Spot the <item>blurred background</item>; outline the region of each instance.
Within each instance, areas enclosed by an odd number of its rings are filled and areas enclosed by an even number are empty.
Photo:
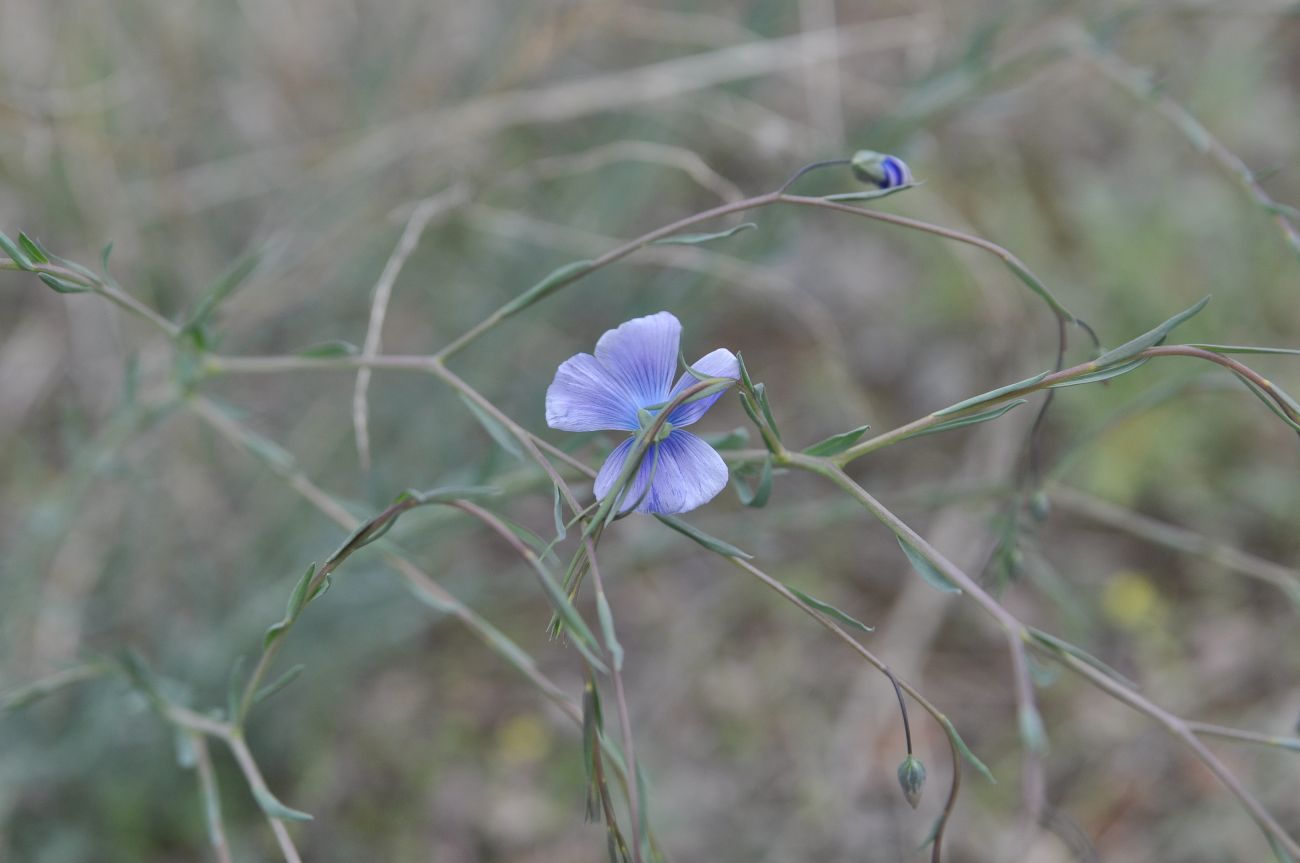
[[[925,185],[878,206],[983,236],[1014,250],[1112,347],[1213,293],[1180,340],[1300,347],[1297,251],[1187,121],[1193,115],[1282,202],[1300,202],[1300,8],[1271,2],[553,2],[5,0],[0,8],[0,228],[96,269],[104,246],[123,289],[179,322],[237,261],[259,252],[257,267],[210,320],[222,354],[285,354],[332,339],[363,343],[374,286],[418,201],[440,202],[392,290],[383,350],[429,354],[553,269],[693,212],[776,187],[800,165],[868,148],[900,154]],[[1007,488],[1033,412],[888,448],[852,466],[861,482],[1031,623],[1074,640],[1138,682],[1147,696],[1184,717],[1294,735],[1300,709],[1294,568],[1300,565],[1300,451],[1294,434],[1216,367],[1174,357],[1106,384],[1060,390],[1041,437],[1050,513],[1009,519]],[[94,296],[57,294],[26,274],[0,274],[0,692],[129,646],[195,708],[221,706],[235,657],[254,655],[302,568],[329,555],[345,534],[289,485],[184,408],[144,409],[179,373],[168,340]],[[643,516],[619,522],[602,544],[654,826],[672,861],[915,860],[952,776],[942,733],[914,710],[916,749],[931,774],[918,812],[898,792],[902,732],[890,684],[817,626],[725,562]],[[922,234],[826,212],[770,208],[747,215],[759,228],[708,246],[647,249],[531,308],[456,357],[452,367],[530,429],[546,434],[542,397],[557,364],[623,320],[667,308],[683,320],[688,358],[727,345],[766,383],[787,441],[804,444],[867,422],[881,432],[965,397],[1051,368],[1057,344],[1052,315],[993,257]],[[376,552],[360,552],[289,637],[278,668],[304,662],[302,677],[252,715],[248,739],[278,797],[317,820],[289,827],[307,860],[603,861],[604,829],[583,822],[583,769],[577,728],[452,618],[418,602]],[[949,861],[1004,860],[1019,810],[1020,753],[1004,639],[971,602],[933,591],[909,570],[890,534],[814,476],[780,475],[768,507],[747,510],[728,491],[690,520],[753,553],[765,570],[879,628],[864,642],[945,711],[999,779],[993,786],[968,770],[946,848]],[[87,682],[0,719],[0,859],[35,863],[211,860],[194,772],[178,767],[172,733],[118,680]],[[1058,815],[1018,860],[1209,861],[1270,859],[1261,832],[1209,773],[1158,727],[1078,680],[1042,667],[1038,695],[1051,742],[1047,795]],[[370,386],[371,465],[361,466],[352,427],[353,372],[200,379],[195,386],[357,514],[375,513],[404,488],[487,481],[515,467],[446,387],[423,375],[377,372]],[[527,569],[478,524],[414,511],[390,534],[424,570],[519,643],[572,696],[582,689],[577,655],[545,637],[548,607]],[[1294,834],[1300,830],[1300,755],[1212,740],[1211,746]],[[277,860],[273,839],[227,752],[213,748],[235,860]],[[550,489],[539,483],[494,506],[539,534],[553,534]],[[1247,357],[1269,379],[1300,392],[1295,358]],[[801,180],[809,194],[859,189],[847,170]],[[729,397],[700,428],[721,433],[746,422]],[[597,464],[612,436],[578,451]],[[1076,330],[1070,360],[1089,357]]]

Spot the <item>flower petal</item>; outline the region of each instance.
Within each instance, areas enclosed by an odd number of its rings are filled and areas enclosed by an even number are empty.
[[[666,439],[652,447],[645,455],[621,504],[623,512],[639,502],[638,511],[662,514],[676,514],[691,511],[709,501],[725,488],[728,480],[727,467],[715,450],[700,438],[688,432],[674,430]],[[616,447],[602,467],[595,481],[595,493],[599,500],[610,494],[628,456],[634,447],[636,438],[632,437]],[[648,480],[650,484],[649,493],[643,496]]]
[[[681,329],[680,321],[670,313],[664,311],[649,316],[632,319],[603,334],[595,347],[595,356],[614,380],[618,381],[636,402],[636,408],[647,407],[667,400],[677,363]]]
[[[691,365],[696,371],[714,377],[739,378],[739,363],[734,354],[726,349],[717,349]],[[669,416],[668,422],[677,427],[693,424],[724,394],[725,390],[699,400],[678,406]],[[683,373],[673,388],[670,399],[678,394],[694,383],[696,379],[688,373]]]
[[[637,416],[638,405],[621,381],[612,376],[597,358],[581,352],[562,363],[546,393],[546,422],[551,428],[577,432],[603,430],[636,430],[639,426]]]

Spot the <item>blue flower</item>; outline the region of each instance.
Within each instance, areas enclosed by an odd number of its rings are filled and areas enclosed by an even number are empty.
[[[667,311],[628,321],[607,332],[596,343],[595,354],[580,353],[562,363],[546,393],[546,419],[550,428],[581,432],[604,430],[640,431],[665,404],[697,381],[685,372],[674,383],[682,323]],[[625,511],[635,505],[638,511],[673,515],[693,510],[716,496],[727,484],[729,471],[719,455],[705,441],[681,428],[696,422],[722,396],[722,391],[673,408],[657,440],[647,450],[620,506]],[[603,464],[595,481],[595,497],[603,500],[613,488],[637,439],[635,434],[616,447]],[[738,359],[727,349],[714,350],[692,365],[697,372],[712,377],[739,378]]]

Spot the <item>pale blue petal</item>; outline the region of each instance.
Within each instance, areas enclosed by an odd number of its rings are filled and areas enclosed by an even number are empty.
[[[613,450],[603,464],[595,480],[594,491],[597,500],[602,500],[611,492],[636,441],[636,436],[626,439]],[[639,500],[644,489],[653,455],[648,451],[642,462],[641,468],[634,477],[631,488],[622,501],[621,511],[625,511]]]
[[[734,354],[726,349],[717,349],[691,365],[699,373],[714,377],[739,378],[739,363]],[[668,420],[675,428],[693,424],[724,394],[725,390],[705,398],[679,406],[669,416]],[[683,373],[672,390],[670,399],[697,381],[690,373]]]
[[[546,422],[551,428],[579,432],[603,430],[636,430],[638,426],[637,411],[638,405],[622,383],[611,375],[595,356],[581,352],[562,363],[546,393]]]
[[[675,430],[665,440],[652,446],[642,459],[640,466],[621,504],[621,509],[625,511],[640,500],[637,511],[662,514],[679,514],[695,509],[712,499],[727,486],[728,470],[718,453],[700,438],[688,432]],[[602,467],[595,481],[595,492],[598,499],[602,499],[611,492],[636,439],[632,437],[616,447]],[[650,492],[642,499],[647,481],[650,481]]]
[[[664,402],[668,397],[678,359],[681,325],[676,317],[665,311],[648,316],[632,319],[605,333],[596,344],[595,355],[611,377],[636,401],[636,407],[647,407]]]

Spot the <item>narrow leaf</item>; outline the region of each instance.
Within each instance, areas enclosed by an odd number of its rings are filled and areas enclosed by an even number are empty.
[[[897,537],[899,544],[912,567],[926,582],[936,589],[946,593],[960,593],[961,589],[955,585],[915,548],[908,542],[901,537]]]
[[[1018,406],[1026,403],[1026,399],[1021,398],[975,414],[950,420],[921,430],[906,436],[905,439],[923,436],[990,421],[999,417]]]
[[[32,239],[24,233],[20,232],[18,242],[30,260],[38,264],[48,264],[50,261],[48,254]]]
[[[575,280],[587,272],[593,262],[589,260],[581,260],[566,264],[553,271],[544,278],[501,308],[498,314],[503,319],[518,313],[538,302],[565,285]]]
[[[1067,322],[1074,323],[1076,319],[1032,272],[1014,259],[1006,260],[1007,267],[1027,286],[1036,294],[1042,298],[1057,314]]]
[[[509,454],[520,460],[524,460],[524,454],[517,440],[498,420],[487,413],[478,405],[461,395],[461,399],[470,411],[487,432],[494,442]]]
[[[37,278],[57,292],[66,294],[87,292],[91,290],[90,288],[72,283],[62,278],[45,273],[39,273]]]
[[[996,784],[996,780],[988,767],[973,753],[959,734],[950,720],[945,716],[941,721],[951,741],[957,748],[961,755],[988,781],[992,784]]]
[[[1129,358],[1148,348],[1163,342],[1172,330],[1201,311],[1210,300],[1210,296],[1207,296],[1197,303],[1172,317],[1145,333],[1103,354],[1094,361],[1099,366],[1107,366]]]
[[[183,332],[190,334],[197,332],[216,310],[219,305],[227,298],[254,272],[261,261],[261,250],[256,250],[244,254],[233,263],[200,297],[183,328]]]
[[[32,263],[27,256],[18,245],[13,242],[9,237],[0,231],[0,249],[21,269],[29,272],[32,268]]]
[[[280,801],[266,788],[259,786],[253,786],[251,790],[257,802],[266,815],[279,820],[298,821],[313,821],[313,816],[305,812],[288,807]]]
[[[757,228],[757,224],[750,222],[744,222],[728,230],[712,233],[693,233],[679,234],[653,241],[649,245],[696,245],[716,240],[726,239],[746,230]]]
[[[299,664],[293,666],[273,682],[264,686],[257,691],[253,698],[253,703],[258,704],[274,695],[292,683],[305,670],[305,665]]]
[[[553,515],[556,532],[554,543],[562,542],[567,537],[567,527],[564,517],[564,502],[561,495],[559,485],[553,485]]]
[[[744,427],[738,427],[726,433],[717,433],[710,435],[702,435],[703,439],[713,448],[719,450],[730,450],[741,449],[749,443],[750,437],[748,429]]]
[[[1098,382],[1114,378],[1135,370],[1146,363],[1149,358],[1144,357],[1138,359],[1112,366],[1075,378],[1050,385],[1050,388],[1059,388]]]
[[[863,623],[834,606],[817,599],[792,587],[787,587],[790,591],[806,604],[841,623],[868,633],[873,632],[874,628]]]
[[[733,474],[733,485],[742,504],[751,508],[763,508],[769,500],[773,484],[773,469],[770,454],[761,462],[759,478],[752,489],[743,481],[741,474],[746,468],[739,470]]]
[[[921,183],[913,183],[885,189],[868,190],[846,193],[841,193],[823,196],[823,200],[836,202],[863,201],[875,200],[887,197],[903,191],[911,189],[921,185]]]
[[[852,430],[829,437],[804,449],[803,453],[807,455],[824,457],[836,455],[847,450],[855,444],[870,427],[869,425],[863,425]]]
[[[1033,377],[998,388],[967,399],[932,413],[933,416],[944,416],[959,412],[1000,398],[1003,396],[1029,388],[1046,378],[1049,373],[1045,372]]]
[[[612,611],[603,591],[597,593],[596,599],[598,619],[601,626],[605,644],[616,670],[621,670],[624,656],[623,649],[616,636]]]
[[[358,347],[346,341],[340,340],[335,340],[309,346],[296,352],[297,356],[309,358],[331,358],[357,355],[361,352]]]
[[[660,522],[686,536],[709,550],[724,556],[745,559],[753,559],[751,555],[738,548],[712,536],[692,525],[674,516],[662,515],[655,515]]]
[[[1192,344],[1188,346],[1223,354],[1266,354],[1300,356],[1300,349],[1251,346],[1219,345],[1210,344]]]
[[[1096,657],[1079,647],[1041,630],[1029,626],[1028,633],[1036,640],[1046,645],[1055,652],[1068,654],[1076,658],[1108,676],[1125,687],[1136,691],[1139,687],[1136,683]]]

